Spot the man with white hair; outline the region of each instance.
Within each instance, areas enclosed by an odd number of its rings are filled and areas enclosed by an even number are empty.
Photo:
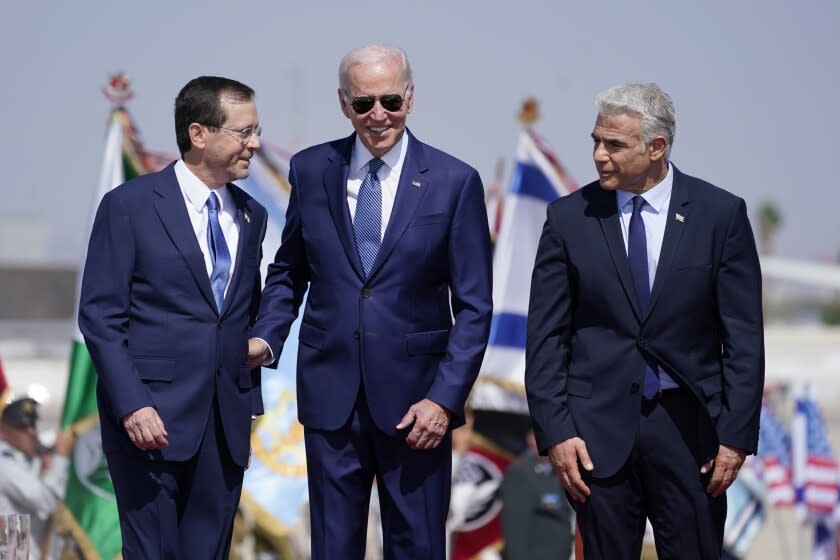
[[[659,559],[715,559],[720,557],[726,508],[725,492],[748,455],[756,451],[764,373],[761,277],[755,243],[743,200],[702,180],[681,173],[669,160],[677,121],[670,97],[653,83],[615,86],[598,96],[593,156],[600,179],[549,205],[532,279],[527,338],[526,388],[538,446],[550,459],[576,511],[586,559],[639,559],[646,518],[651,520]]]
[[[489,332],[492,309],[490,243],[482,183],[475,169],[418,140],[404,126],[414,102],[414,83],[405,53],[396,47],[370,45],[349,52],[340,63],[338,101],[356,131],[348,137],[309,148],[292,157],[289,175],[292,190],[281,245],[269,270],[249,352],[250,365],[272,364],[279,355],[308,286],[309,290],[299,336],[297,389],[299,418],[305,429],[313,560],[363,558],[371,485],[376,479],[381,508],[385,559],[443,559],[445,555],[445,522],[450,499],[451,429],[464,423],[464,405],[481,364]]]

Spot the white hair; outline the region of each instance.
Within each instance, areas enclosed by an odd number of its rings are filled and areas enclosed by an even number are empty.
[[[676,128],[676,118],[674,106],[670,96],[666,93],[655,83],[643,84],[636,83],[618,85],[610,88],[597,95],[596,104],[599,115],[608,117],[624,114],[640,118],[643,150],[651,140],[658,136],[664,136],[667,142],[664,158],[668,160],[674,139]]]
[[[350,86],[349,79],[349,72],[352,67],[359,64],[375,64],[391,59],[397,60],[401,66],[403,86],[407,87],[412,84],[412,73],[410,64],[404,51],[398,47],[381,44],[370,44],[352,49],[342,59],[339,68],[339,86],[345,92],[349,91]]]

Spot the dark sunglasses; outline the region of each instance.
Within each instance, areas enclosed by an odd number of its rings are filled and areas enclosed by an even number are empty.
[[[373,96],[361,96],[350,99],[346,91],[344,93],[349,101],[355,113],[360,115],[367,113],[372,110],[377,99],[385,110],[391,112],[396,112],[401,109],[404,101],[404,97],[398,94],[387,94],[379,97]],[[406,94],[410,86],[407,86],[405,92]]]

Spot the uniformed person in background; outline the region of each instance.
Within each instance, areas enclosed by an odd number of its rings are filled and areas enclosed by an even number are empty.
[[[504,475],[500,490],[502,502],[502,532],[504,543],[503,559],[508,560],[568,560],[571,555],[573,539],[572,526],[573,510],[567,499],[562,485],[547,458],[538,455],[533,430],[527,433],[528,450],[509,466]]]
[[[0,513],[21,513],[30,515],[31,542],[30,547],[30,560],[38,560],[45,535],[49,526],[50,518],[64,498],[68,474],[69,456],[73,448],[74,438],[70,431],[60,431],[57,437],[54,451],[45,453],[39,441],[37,429],[38,413],[38,403],[30,398],[21,398],[10,403],[4,408],[0,417]]]

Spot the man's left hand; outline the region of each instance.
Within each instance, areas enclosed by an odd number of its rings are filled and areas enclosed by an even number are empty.
[[[746,458],[746,452],[737,448],[730,447],[721,444],[716,458],[709,461],[701,468],[701,473],[704,474],[709,472],[713,468],[712,476],[706,491],[714,497],[718,497],[723,494],[736,478],[738,473]]]
[[[396,428],[402,430],[413,424],[413,427],[406,439],[407,444],[414,449],[433,449],[439,445],[447,431],[450,419],[450,413],[440,405],[428,399],[424,399],[411,406]]]

